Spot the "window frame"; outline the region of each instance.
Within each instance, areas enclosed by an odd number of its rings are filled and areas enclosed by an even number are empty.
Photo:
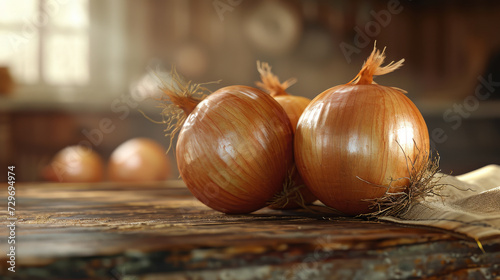
[[[45,102],[72,102],[76,103],[86,101],[93,103],[110,100],[128,89],[127,79],[129,71],[124,66],[124,60],[128,51],[126,34],[124,30],[127,9],[126,1],[114,0],[106,1],[88,0],[88,9],[89,23],[86,29],[88,48],[88,82],[84,85],[53,85],[43,81],[43,36],[48,33],[43,25],[37,28],[39,36],[37,44],[38,52],[38,80],[34,83],[26,83],[16,82],[15,92],[11,95],[10,99],[20,101]],[[15,30],[22,32],[22,28],[27,23],[23,22],[13,24],[6,30],[15,32]],[[71,32],[71,28],[64,30],[60,27],[49,27],[55,29],[59,29],[58,33]],[[45,1],[55,1],[53,0],[39,0],[38,11],[40,12]],[[63,3],[69,0],[57,0]]]

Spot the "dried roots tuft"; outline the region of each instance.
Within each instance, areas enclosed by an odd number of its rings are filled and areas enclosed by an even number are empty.
[[[297,183],[296,176],[296,168],[295,166],[289,170],[288,175],[283,184],[283,189],[274,196],[269,203],[268,207],[275,209],[282,209],[301,208],[308,209],[308,203],[302,193],[302,189],[306,188],[305,184]]]
[[[410,175],[408,177],[410,184],[405,191],[390,192],[391,184],[384,186],[387,190],[383,197],[366,200],[371,203],[370,208],[375,211],[367,214],[359,215],[362,217],[395,216],[395,217],[403,215],[415,204],[429,197],[435,196],[442,197],[440,191],[449,184],[439,183],[444,174],[440,174],[439,163],[440,158],[439,153],[435,152],[435,154],[428,153],[422,154],[420,151],[415,160],[412,160],[407,157],[407,167]],[[391,183],[398,180],[391,180]]]

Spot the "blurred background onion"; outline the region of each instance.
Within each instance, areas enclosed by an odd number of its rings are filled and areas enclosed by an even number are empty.
[[[103,179],[104,169],[104,165],[101,156],[92,150],[86,147],[77,145],[67,147],[58,152],[53,158],[50,164],[43,169],[42,176],[45,180],[56,182],[98,182]]]
[[[158,143],[153,140],[145,138],[134,138],[123,143],[114,150],[109,160],[108,167],[108,176],[111,181],[122,182],[160,181],[166,180],[171,174],[171,165],[166,154],[166,150]]]

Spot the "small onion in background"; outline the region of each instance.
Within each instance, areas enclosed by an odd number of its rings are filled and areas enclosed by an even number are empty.
[[[310,99],[304,97],[291,95],[285,90],[295,83],[296,79],[290,79],[282,83],[280,82],[278,77],[272,73],[270,65],[265,62],[261,63],[257,61],[257,68],[262,80],[255,83],[256,85],[272,96],[284,109],[292,125],[293,132],[295,132],[297,123],[302,113],[311,101]],[[283,185],[283,190],[274,196],[269,207],[275,209],[290,209],[303,207],[317,200],[317,199],[307,188],[295,166],[292,166],[289,171],[289,175]]]
[[[42,176],[46,181],[61,182],[97,182],[102,181],[104,173],[104,164],[102,159],[99,154],[86,147],[77,145],[75,146],[69,146],[63,149],[56,154],[49,165],[42,170]]]
[[[295,157],[297,168],[309,188],[324,204],[348,215],[355,215],[373,212],[371,201],[392,194],[396,195],[407,191],[413,174],[418,174],[424,167],[429,151],[429,137],[426,123],[416,106],[404,95],[405,91],[396,88],[379,85],[372,80],[374,76],[387,74],[401,66],[404,60],[381,67],[385,57],[384,52],[374,49],[359,73],[351,82],[328,89],[316,97],[305,110],[299,121],[295,136]]]
[[[108,176],[109,180],[117,182],[133,182],[156,181],[162,181],[167,179],[171,173],[171,165],[165,150],[160,144],[150,139],[144,138],[134,138],[123,143],[114,150],[110,157],[108,164]]]

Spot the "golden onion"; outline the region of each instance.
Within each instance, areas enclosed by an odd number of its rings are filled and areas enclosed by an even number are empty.
[[[271,96],[255,88],[244,86],[230,86],[219,89],[202,100],[194,97],[202,88],[198,85],[179,83],[180,78],[174,74],[175,85],[168,86],[164,83],[165,103],[164,114],[169,118],[168,122],[173,132],[180,130],[176,147],[176,158],[181,177],[193,195],[206,205],[218,211],[226,213],[249,213],[264,207],[269,199],[279,191],[291,165],[293,154],[293,136],[291,124],[284,110]]]
[[[405,191],[409,184],[410,173],[424,166],[423,162],[429,150],[429,138],[426,123],[416,106],[404,95],[405,91],[396,88],[379,85],[373,82],[373,76],[382,75],[389,73],[400,67],[404,60],[381,67],[385,58],[384,51],[374,50],[355,79],[347,84],[333,87],[318,95],[305,110],[299,120],[295,136],[295,161],[300,174],[313,194],[326,205],[349,215],[368,213],[372,211],[369,201],[383,196],[387,193],[396,193]]]

